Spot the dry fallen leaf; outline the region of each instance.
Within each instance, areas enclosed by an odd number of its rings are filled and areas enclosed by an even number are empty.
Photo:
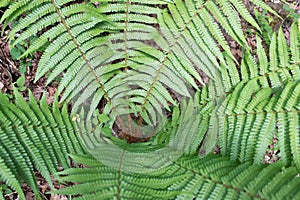
[[[50,200],[67,200],[69,199],[65,196],[60,195],[56,194],[52,194],[50,198]]]
[[[2,90],[4,86],[4,85],[1,81],[0,83],[0,90]]]

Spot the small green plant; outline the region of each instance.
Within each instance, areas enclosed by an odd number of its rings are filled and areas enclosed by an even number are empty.
[[[288,4],[284,4],[283,7],[283,8],[288,14],[286,17],[286,18],[299,19],[300,15],[299,17],[299,13],[294,9],[296,8],[290,7],[292,6]],[[294,7],[300,6],[298,5],[294,5]],[[299,4],[299,0],[298,3],[296,4]]]
[[[27,68],[32,66],[32,60],[34,60],[34,54],[32,53],[28,54],[25,56],[22,55],[26,52],[26,49],[35,42],[38,38],[38,36],[35,36],[33,35],[29,37],[28,36],[27,40],[22,41],[15,45],[11,45],[15,42],[15,40],[11,40],[10,43],[10,53],[12,57],[12,59],[18,62],[19,62],[19,70],[21,74],[25,74],[27,72]],[[42,46],[38,49],[37,48],[37,52],[43,52],[49,43],[47,42]],[[12,23],[12,27],[16,27],[18,23],[17,22],[13,22],[15,23]]]
[[[26,80],[24,75],[22,75],[17,79],[16,84],[16,88],[20,91],[25,91],[27,89],[25,85],[25,80]]]
[[[270,16],[266,14],[268,13],[264,10],[261,12],[260,12],[256,9],[254,9],[254,13],[256,17],[256,18],[261,30],[261,35],[265,42],[269,45],[270,45],[271,39],[274,31],[273,30],[273,26],[272,28],[271,23],[275,20]]]
[[[14,193],[14,192],[10,187],[5,184],[1,182],[0,183],[0,195],[3,194],[1,195],[6,196],[12,193]]]
[[[32,62],[31,62],[34,58],[32,54],[27,55],[29,56],[23,57],[21,60],[20,58],[22,55],[26,50],[27,47],[28,49],[28,43],[26,41],[22,41],[22,42],[16,45],[10,49],[10,53],[12,57],[12,59],[19,62],[19,70],[21,74],[25,74],[27,71],[27,67],[31,67],[32,66]],[[12,40],[11,42],[12,44],[14,40]]]

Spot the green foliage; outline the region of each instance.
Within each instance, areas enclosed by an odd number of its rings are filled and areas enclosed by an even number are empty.
[[[298,5],[299,7],[299,3],[295,3],[291,5],[290,5],[286,3],[283,5],[283,9],[287,12],[288,12],[287,18],[290,18],[299,19],[299,13],[296,12],[295,9]],[[290,7],[293,6],[294,6],[294,9]]]
[[[20,1],[10,6],[3,16],[1,22],[6,19],[6,23],[17,18],[21,14],[34,8],[38,8],[19,21],[18,25],[11,31],[9,37],[12,38],[17,31],[24,30],[13,44],[17,44],[42,30],[46,30],[39,38],[22,56],[26,56],[39,48],[47,42],[52,43],[46,49],[39,63],[36,80],[51,70],[48,80],[48,84],[62,72],[66,71],[63,79],[58,88],[58,93],[64,92],[61,100],[74,101],[76,107],[90,100],[90,117],[103,97],[108,102],[104,111],[106,115],[110,114],[112,122],[120,112],[137,113],[145,121],[150,124],[162,115],[164,109],[154,105],[162,104],[168,110],[167,101],[176,104],[167,90],[172,90],[181,96],[190,96],[188,89],[190,86],[199,91],[199,86],[196,81],[203,85],[203,79],[197,71],[203,71],[215,84],[215,95],[220,95],[224,92],[220,72],[220,63],[225,64],[219,45],[234,60],[221,29],[223,29],[234,39],[242,45],[247,45],[241,26],[239,16],[235,10],[248,22],[259,30],[259,27],[242,2],[234,0],[212,1],[200,1],[196,2],[191,0],[184,1],[178,0],[171,2],[160,9],[160,5],[164,5],[167,1],[142,1],[138,0],[130,1],[100,1],[97,9],[90,3],[74,4],[69,1]],[[255,4],[269,11],[274,12],[261,1],[251,1]],[[159,31],[154,27],[159,25]]]
[[[253,160],[257,164],[261,163],[264,158],[265,153],[274,136],[279,139],[279,144],[280,156],[285,165],[290,165],[293,159],[298,169],[300,169],[299,155],[300,151],[299,132],[299,99],[300,86],[299,82],[292,82],[288,83],[282,88],[270,89],[272,88],[264,88],[255,80],[249,82],[238,84],[232,93],[227,97],[218,110],[218,116],[220,120],[219,127],[219,133],[221,137],[221,152],[225,155],[230,155],[230,159],[245,161]]]
[[[32,65],[31,61],[35,58],[34,57],[33,54],[28,54],[27,56],[23,56],[22,59],[20,59],[21,55],[25,52],[28,47],[28,44],[32,44],[37,38],[34,36],[32,36],[28,38],[28,41],[22,41],[14,46],[12,47],[10,47],[10,52],[12,59],[18,62],[19,62],[19,69],[20,73],[25,74],[27,70],[27,67],[31,67]],[[16,22],[14,23],[12,23],[12,27],[14,27],[18,24]],[[42,46],[39,50],[39,51],[42,50],[43,47]],[[15,42],[13,41],[15,40],[11,40],[11,43]]]
[[[70,181],[79,183],[79,184],[56,191],[55,193],[74,195],[80,194],[83,195],[75,199],[81,200],[85,199],[89,200],[96,199],[128,199],[183,199],[187,200],[192,199],[276,199],[297,199],[299,192],[298,188],[300,183],[298,172],[295,167],[291,167],[283,169],[280,161],[272,165],[252,165],[249,163],[241,163],[229,161],[225,158],[221,158],[215,155],[212,155],[202,158],[195,156],[183,156],[171,165],[151,173],[144,174],[130,173],[124,172],[119,169],[112,169],[98,162],[93,158],[83,156],[77,156],[73,158],[81,163],[86,163],[92,167],[86,168],[69,169],[59,173],[62,175],[69,175],[61,177],[61,181]]]
[[[0,8],[3,7],[5,7],[9,5],[10,1],[11,0],[2,0],[0,3]]]
[[[75,128],[73,122],[69,118],[66,105],[61,110],[56,101],[51,110],[47,104],[44,96],[41,101],[39,106],[31,92],[29,95],[30,100],[27,104],[22,96],[15,89],[15,104],[10,103],[5,95],[0,94],[0,135],[1,139],[0,142],[1,146],[0,151],[0,176],[3,181],[13,189],[17,191],[21,199],[26,199],[21,188],[21,183],[24,181],[31,187],[34,193],[38,196],[39,193],[34,174],[34,170],[38,170],[47,181],[53,190],[51,174],[55,174],[58,170],[59,165],[65,168],[70,168],[68,153],[85,153],[78,137],[75,133]]]
[[[15,47],[10,50],[10,54],[11,54],[13,60],[18,61],[20,56],[25,52],[25,48],[21,44],[17,44]],[[22,58],[24,59],[20,60],[20,64],[19,69],[20,73],[25,74],[27,70],[27,66],[28,67],[32,66],[32,63],[27,61],[27,58]],[[29,56],[28,59],[32,59],[32,56]]]
[[[212,102],[207,101],[208,95],[207,88],[203,88],[203,90],[195,95],[195,98],[188,101],[183,100],[180,107],[174,107],[172,110],[173,114],[171,119],[167,120],[166,123],[162,123],[163,127],[157,131],[156,135],[152,136],[149,141],[141,143],[134,143],[129,145],[125,142],[115,137],[111,137],[111,129],[104,128],[100,128],[98,124],[93,124],[93,122],[79,122],[81,138],[91,154],[97,159],[102,161],[107,165],[113,167],[118,168],[120,158],[122,158],[122,170],[130,172],[135,172],[146,173],[167,166],[179,158],[183,154],[196,154],[200,144],[207,132],[211,113],[213,106]],[[210,151],[204,148],[203,148],[202,151]]]
[[[280,157],[286,165],[290,165],[292,160],[296,161],[296,164],[299,170],[300,164],[298,161],[299,157],[299,122],[296,121],[299,117],[299,85],[300,76],[299,59],[299,31],[297,25],[293,24],[291,27],[290,40],[290,47],[289,47],[281,29],[280,29],[277,37],[274,32],[271,42],[268,55],[263,47],[261,39],[257,36],[257,62],[249,52],[245,52],[239,74],[229,68],[222,73],[226,77],[224,81],[228,92],[226,99],[217,110],[219,121],[219,128],[221,152],[225,155],[229,155],[231,159],[238,159],[241,161],[247,161],[252,160],[256,163],[260,163],[263,159],[268,146],[275,135],[279,140]]]
[[[255,9],[254,8],[254,13],[258,22],[259,25],[262,31],[261,30],[262,38],[263,36],[265,42],[269,45],[270,45],[271,40],[272,36],[273,31],[274,32],[272,27],[271,24],[274,19],[271,17],[267,15],[267,12],[263,12],[261,13]]]
[[[16,82],[17,86],[16,86],[19,91],[24,91],[26,89],[25,82],[25,76],[23,75],[19,77]]]
[[[0,175],[2,180],[19,194],[21,199],[25,199],[19,183],[25,181],[37,195],[38,191],[33,173],[36,168],[51,185],[51,173],[59,180],[80,183],[53,193],[80,195],[77,199],[228,199],[278,199],[299,197],[300,141],[299,127],[300,57],[299,25],[295,23],[291,26],[290,39],[286,39],[282,30],[262,39],[257,35],[257,50],[253,52],[248,48],[241,24],[240,17],[262,33],[266,28],[260,19],[256,22],[241,0],[196,1],[188,0],[162,1],[158,0],[107,0],[78,3],[70,0],[43,0],[39,1],[21,0],[11,4],[1,18],[5,28],[11,21],[19,21],[10,33],[9,39],[13,40],[11,47],[20,50],[15,56],[23,58],[44,47],[43,54],[39,62],[36,80],[47,74],[48,84],[55,80],[59,82],[58,93],[61,97],[62,109],[56,100],[53,106],[48,106],[44,97],[38,105],[32,94],[28,103],[15,90],[16,104],[9,103],[4,95],[0,95],[1,146],[0,153]],[[262,165],[262,160],[273,136],[278,138],[281,161],[272,165]],[[243,48],[243,57],[241,63],[232,55],[227,39],[228,35]],[[82,169],[69,169],[68,158],[70,152],[76,161],[90,167]],[[123,140],[127,133],[132,137],[143,136],[144,142],[129,144]],[[253,4],[275,14],[262,0],[251,0]],[[37,35],[28,48],[21,50],[19,44]],[[209,155],[217,143],[220,147],[221,156]],[[57,168],[60,164],[66,170],[57,174]],[[144,137],[143,132],[151,132],[151,138]],[[72,104],[72,114],[68,113],[67,105]],[[22,80],[18,80],[18,86],[22,85]],[[122,129],[117,133],[118,124]],[[21,34],[15,39],[15,33]]]

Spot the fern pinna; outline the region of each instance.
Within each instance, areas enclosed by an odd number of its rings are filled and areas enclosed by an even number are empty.
[[[252,165],[246,162],[242,164],[235,162],[229,161],[225,158],[213,155],[202,158],[195,156],[183,156],[167,167],[151,173],[141,174],[121,172],[116,169],[110,168],[98,162],[93,158],[78,156],[74,157],[75,160],[85,163],[92,167],[83,169],[69,169],[59,174],[64,175],[68,175],[61,178],[64,181],[72,181],[80,184],[56,191],[56,193],[75,195],[82,194],[77,199],[153,199],[229,199],[297,199],[299,192],[298,188],[300,183],[298,176],[298,171],[293,167],[282,169],[282,162],[271,165]]]
[[[211,1],[148,1],[98,1],[98,9],[90,3],[70,4],[71,1],[19,1],[11,5],[3,16],[1,20],[11,21],[30,9],[35,10],[19,22],[8,37],[13,38],[16,32],[25,29],[13,45],[46,28],[51,27],[37,39],[23,55],[34,51],[49,41],[52,42],[45,51],[40,61],[36,79],[49,72],[48,82],[50,82],[62,72],[66,70],[64,77],[58,89],[59,93],[65,91],[62,100],[73,101],[76,107],[87,101],[91,102],[89,106],[91,116],[101,99],[105,98],[108,103],[104,110],[105,114],[110,115],[113,120],[121,112],[137,113],[149,124],[155,123],[158,114],[162,115],[164,110],[168,108],[168,102],[175,103],[167,90],[172,90],[180,95],[186,96],[190,95],[187,87],[193,86],[197,91],[200,85],[196,83],[204,84],[203,78],[199,74],[199,70],[203,71],[216,85],[214,89],[217,95],[222,94],[223,90],[219,61],[224,64],[224,60],[218,45],[220,44],[229,56],[233,58],[222,33],[221,28],[241,44],[246,44],[238,15],[233,11],[237,9],[248,22],[258,28],[258,26],[243,4],[237,1],[219,1],[215,3]],[[253,3],[271,11],[262,1],[253,1]],[[159,108],[158,104],[162,104],[163,108]],[[159,9],[160,5],[164,9]]]
[[[1,146],[0,151],[1,159],[0,170],[0,178],[11,187],[18,192],[20,198],[25,199],[21,186],[23,180],[30,186],[38,198],[39,190],[36,183],[36,179],[34,175],[34,170],[38,170],[46,180],[51,188],[54,189],[51,176],[55,174],[58,170],[59,165],[65,168],[69,168],[70,164],[69,153],[82,153],[86,152],[77,134],[75,134],[76,128],[74,123],[68,114],[66,104],[61,110],[56,100],[51,109],[47,104],[45,95],[38,104],[34,98],[33,94],[29,93],[30,101],[27,103],[19,93],[15,89],[15,104],[10,103],[6,95],[0,94],[0,119],[1,125],[0,134],[1,138],[0,142]]]
[[[15,104],[9,103],[5,96],[1,94],[0,111],[4,126],[0,129],[1,139],[0,174],[1,179],[18,193],[24,200],[20,185],[23,180],[30,186],[38,197],[38,190],[33,176],[34,169],[38,170],[51,185],[51,174],[61,181],[70,181],[80,183],[53,193],[76,195],[78,199],[236,199],[267,199],[298,198],[300,141],[299,132],[299,24],[295,22],[291,27],[289,40],[285,38],[282,29],[273,34],[270,46],[266,47],[257,35],[257,50],[253,53],[248,46],[242,28],[241,19],[260,32],[259,26],[242,0],[195,1],[191,0],[107,0],[91,1],[51,0],[20,0],[11,3],[1,18],[4,29],[11,21],[18,21],[17,25],[11,30],[8,39],[14,39],[13,46],[35,34],[39,37],[22,56],[26,56],[46,45],[37,70],[36,80],[47,74],[48,84],[61,75],[57,93],[61,98],[50,107],[43,98],[38,105],[31,94],[29,102],[25,102],[15,89]],[[273,136],[278,137],[281,162],[268,166],[260,164]],[[227,41],[228,36],[245,49],[241,63],[232,55]],[[90,167],[82,169],[68,169],[69,153],[78,162]],[[252,0],[247,2],[278,15],[261,0]],[[216,145],[220,147],[220,156],[209,155]],[[56,174],[58,165],[62,165],[65,171]],[[71,115],[67,109],[66,104],[72,104]],[[66,105],[60,110],[60,104]],[[197,153],[205,157],[199,158]]]

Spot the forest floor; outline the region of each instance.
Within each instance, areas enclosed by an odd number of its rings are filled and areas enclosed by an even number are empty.
[[[12,85],[17,84],[17,80],[22,76],[26,79],[23,85],[26,89],[22,93],[25,98],[28,98],[27,90],[30,89],[36,98],[36,99],[40,99],[43,94],[45,93],[47,97],[47,101],[50,105],[54,100],[54,96],[57,89],[58,83],[55,81],[48,85],[46,85],[47,78],[43,77],[36,82],[34,82],[36,72],[41,53],[38,52],[20,60],[15,59],[16,56],[21,53],[28,44],[24,44],[24,46],[16,47],[11,50],[7,41],[7,36],[12,28],[13,24],[9,24],[8,28],[5,29],[3,35],[0,36],[0,90],[4,93],[12,95]],[[290,10],[286,7],[284,8],[282,3],[278,0],[264,1],[271,6],[282,18],[282,19],[267,13],[261,13],[259,23],[261,27],[264,37],[269,37],[270,31],[278,31],[279,27],[282,27],[286,38],[289,38],[289,27],[294,19],[293,12],[298,13],[299,9],[298,5],[300,0],[296,1],[292,0],[286,0],[289,4]],[[61,199],[63,200],[68,198],[64,196],[46,194],[50,189],[47,183],[39,173],[36,173],[37,181],[41,193],[44,197],[46,199],[56,200]],[[242,25],[247,37],[247,41],[250,48],[255,52],[256,46],[256,38],[257,31],[249,26],[248,24],[243,22]],[[273,141],[265,155],[264,163],[271,163],[276,161],[279,159],[278,154],[278,150],[276,150],[276,144],[278,140],[275,136]],[[234,41],[228,37],[229,44],[234,56],[240,61],[243,53],[241,47]],[[26,199],[30,200],[33,199],[33,194],[29,187],[25,183],[23,187]],[[18,198],[14,192],[6,192],[5,198],[10,200]],[[255,17],[254,8],[247,0],[244,1]],[[0,18],[4,11],[5,7],[0,10]],[[56,184],[57,189],[64,186],[62,185]],[[2,30],[2,24],[0,24],[0,29]],[[0,190],[1,188],[1,181],[0,183]]]

